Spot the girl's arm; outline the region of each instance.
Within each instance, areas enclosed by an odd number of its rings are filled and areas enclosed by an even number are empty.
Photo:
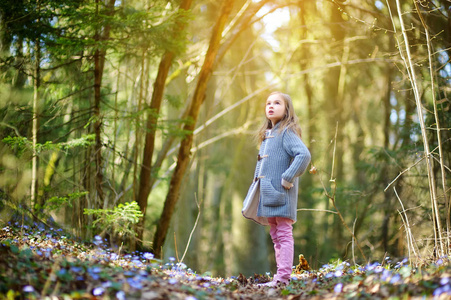
[[[294,178],[299,176],[303,174],[307,168],[310,162],[311,158],[310,152],[301,139],[298,135],[291,130],[285,130],[283,138],[283,147],[287,152],[293,159],[289,167],[282,175],[282,184],[287,187],[287,183],[293,184]]]

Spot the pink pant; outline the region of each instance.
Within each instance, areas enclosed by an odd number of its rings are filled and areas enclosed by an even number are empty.
[[[268,220],[270,227],[270,235],[272,239],[274,245],[275,255],[277,267],[277,272],[272,281],[280,281],[286,283],[289,281],[291,275],[293,262],[294,250],[294,241],[292,231],[292,225],[294,221],[290,219],[281,217],[269,217]]]

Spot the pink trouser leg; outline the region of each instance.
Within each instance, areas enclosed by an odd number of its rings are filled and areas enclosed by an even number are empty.
[[[289,281],[291,275],[293,262],[294,250],[294,243],[292,231],[292,226],[293,222],[291,219],[279,217],[272,217],[268,219],[270,227],[270,235],[272,239],[274,245],[275,255],[277,267],[277,272],[273,280],[276,281],[280,281],[286,283]]]

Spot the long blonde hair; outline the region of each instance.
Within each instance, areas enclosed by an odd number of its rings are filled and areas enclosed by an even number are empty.
[[[271,93],[268,97],[276,94],[280,95],[284,101],[285,105],[285,116],[277,123],[280,123],[279,132],[282,132],[285,128],[294,132],[300,136],[298,137],[302,137],[302,133],[298,118],[295,113],[291,97],[288,95],[281,92],[276,91]],[[258,144],[261,144],[265,137],[265,133],[267,129],[272,129],[272,122],[266,117],[265,121],[263,125],[257,133]]]

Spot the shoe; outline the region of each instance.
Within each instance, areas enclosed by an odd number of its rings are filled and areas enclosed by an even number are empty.
[[[275,281],[270,281],[265,283],[257,284],[258,287],[269,287],[273,288],[286,286],[288,284],[287,282]]]

